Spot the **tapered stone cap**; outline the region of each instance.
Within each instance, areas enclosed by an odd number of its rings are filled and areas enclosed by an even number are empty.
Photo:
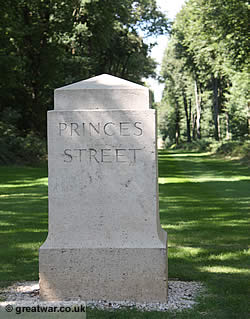
[[[145,87],[123,79],[106,74],[104,74],[69,85],[59,88],[55,90],[55,110],[76,110],[99,109],[128,109],[142,110],[149,109],[149,90]]]

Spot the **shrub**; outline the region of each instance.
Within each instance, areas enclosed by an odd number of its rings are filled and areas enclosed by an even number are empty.
[[[14,125],[10,124],[0,121],[0,164],[31,164],[40,162],[46,160],[46,142],[32,132],[22,136],[20,131],[18,131]]]
[[[241,141],[232,141],[221,144],[221,146],[217,149],[217,153],[227,156],[241,158],[241,159],[250,160],[250,142],[248,141],[243,142]]]
[[[250,141],[215,141],[209,138],[207,139],[196,140],[189,143],[182,143],[178,145],[174,144],[166,148],[173,150],[178,149],[188,152],[192,151],[195,152],[211,152],[215,154],[231,157],[236,157],[240,159],[244,159],[250,162]]]

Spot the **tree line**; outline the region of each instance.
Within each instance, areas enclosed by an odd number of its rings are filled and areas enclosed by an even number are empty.
[[[248,13],[249,5],[247,1],[241,0],[188,0],[174,21],[171,32],[171,36],[164,54],[161,73],[165,86],[160,108],[161,117],[160,130],[165,139],[167,144],[178,144],[209,138],[217,141],[222,140],[245,140],[249,138],[250,120],[250,108],[248,92],[249,79],[248,74],[248,48],[249,44],[248,35]]]
[[[19,128],[25,131],[32,130],[42,135],[46,132],[46,110],[53,108],[53,90],[58,87],[103,73],[107,73],[140,83],[143,77],[155,76],[155,61],[149,56],[152,45],[146,44],[143,38],[150,36],[164,33],[169,25],[163,13],[158,10],[155,0],[122,0],[118,1],[106,0],[66,0],[62,1],[48,0],[6,0],[1,2],[0,25],[1,34],[0,57],[0,83],[1,97],[0,112],[7,116],[19,117],[17,124]]]
[[[1,0],[0,23],[0,131],[0,147],[5,150],[6,157],[5,161],[9,161],[8,150],[10,155],[15,147],[15,152],[25,144],[28,150],[30,144],[37,153],[42,146],[37,139],[46,137],[46,114],[48,110],[53,108],[53,92],[55,88],[104,73],[120,77],[141,84],[143,77],[156,76],[155,71],[156,62],[150,57],[150,52],[155,43],[146,43],[145,39],[151,36],[165,33],[168,29],[168,22],[165,16],[158,8],[155,0],[66,0],[62,1],[50,0]]]

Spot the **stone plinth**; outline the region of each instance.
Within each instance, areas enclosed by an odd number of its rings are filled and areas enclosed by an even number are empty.
[[[167,233],[160,228],[158,208],[157,159],[155,111],[149,109],[148,89],[139,85],[107,75],[102,75],[55,90],[55,111],[48,111],[48,154],[49,176],[49,233],[46,242],[41,246],[39,256],[40,290],[41,298],[45,300],[64,300],[70,298],[80,298],[84,300],[101,300],[167,301]]]

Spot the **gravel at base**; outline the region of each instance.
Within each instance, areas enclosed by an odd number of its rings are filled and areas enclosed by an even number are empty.
[[[143,311],[155,311],[180,310],[190,308],[196,303],[195,298],[204,291],[204,287],[201,283],[197,282],[169,281],[168,284],[169,289],[168,302],[166,303],[139,303],[128,301],[108,301],[104,300],[94,301],[87,301],[87,306],[91,308],[105,309],[108,310],[120,309],[124,307],[133,308]],[[4,307],[9,304],[13,306],[26,306],[47,305],[70,306],[78,304],[81,304],[81,300],[75,299],[70,301],[56,302],[41,302],[39,299],[39,286],[37,282],[19,282],[9,287],[1,290],[0,291],[0,298],[7,301],[0,302],[0,306]]]

